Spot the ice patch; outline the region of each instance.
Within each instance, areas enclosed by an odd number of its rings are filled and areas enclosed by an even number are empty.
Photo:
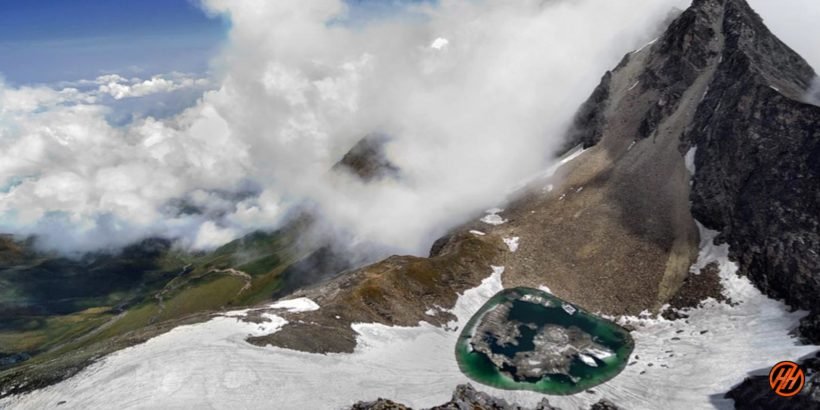
[[[579,354],[577,355],[582,362],[588,366],[593,367],[598,367],[598,365],[593,358],[584,354]]]
[[[609,351],[591,348],[587,348],[583,353],[590,356],[597,358],[600,360],[604,361],[606,359],[614,356],[614,353]]]
[[[690,172],[690,176],[694,176],[696,169],[695,162],[695,158],[697,147],[693,145],[687,152],[684,157],[686,169]]]
[[[709,86],[707,85],[699,101],[700,102],[702,102],[708,94],[709,90]]]
[[[507,222],[507,220],[502,218],[498,213],[503,211],[503,209],[497,208],[493,208],[486,211],[488,214],[479,221],[492,225],[499,225],[503,224]]]
[[[477,236],[482,236],[487,235],[484,232],[476,230],[470,230],[469,233],[470,233]]]
[[[538,287],[538,289],[547,293],[552,294],[552,292],[550,288],[546,286],[542,285]]]
[[[320,306],[310,299],[302,297],[303,298],[299,298],[279,301],[269,305],[270,308],[275,309],[284,309],[294,313],[301,312],[305,312],[318,310]]]
[[[519,237],[512,237],[510,238],[503,238],[504,243],[506,244],[511,252],[515,252],[518,248],[519,244]]]
[[[231,317],[245,317],[249,312],[253,310],[254,309],[242,309],[240,310],[235,310],[221,313],[222,316]]]

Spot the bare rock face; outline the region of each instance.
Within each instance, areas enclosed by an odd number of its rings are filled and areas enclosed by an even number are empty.
[[[663,36],[645,50],[628,55],[614,71],[606,75],[578,114],[569,145],[608,146],[612,155],[623,155],[607,139],[607,133],[633,134],[654,144],[669,138],[678,139],[680,156],[693,149],[694,167],[690,199],[692,216],[707,227],[722,232],[718,240],[729,242],[732,258],[738,261],[741,273],[747,275],[766,293],[801,308],[814,309],[814,300],[820,292],[820,114],[820,107],[803,102],[816,74],[805,61],[770,32],[756,13],[742,0],[698,0],[675,20]],[[634,72],[628,92],[623,92],[623,79],[630,70]],[[648,143],[639,140],[635,148]]]
[[[604,399],[601,399],[600,401],[596,403],[591,406],[591,410],[620,410],[620,407],[617,406],[608,400]]]
[[[363,138],[347,152],[344,156],[333,168],[334,171],[346,171],[358,177],[365,182],[375,179],[385,177],[395,178],[399,175],[399,170],[394,164],[390,162],[385,153],[384,149],[388,139],[385,135],[373,134]]]
[[[644,63],[634,87],[652,95],[654,102],[648,105],[638,99],[614,111],[616,118],[631,110],[639,112],[639,124],[634,131],[641,138],[657,142],[673,132],[679,141],[679,154],[692,157],[691,213],[703,226],[722,232],[717,240],[730,244],[730,257],[738,263],[740,271],[771,297],[783,299],[792,306],[815,311],[802,322],[800,330],[806,340],[818,340],[820,331],[816,301],[820,290],[820,107],[806,103],[806,95],[816,74],[806,62],[767,29],[758,15],[742,0],[695,0],[658,41],[650,46],[650,56],[630,55],[613,72],[606,75],[588,102],[578,114],[578,121],[590,120],[593,129],[576,127],[573,142],[596,146],[606,144],[606,133],[612,126],[605,119],[619,99],[617,78],[638,59],[643,58]],[[789,403],[769,394],[766,377],[752,377],[733,389],[727,396],[735,399],[738,408],[817,408],[817,392],[807,393]],[[668,127],[677,118],[685,118],[680,127]]]
[[[353,405],[349,410],[411,410],[411,408],[387,399],[380,398],[374,401],[368,402],[358,402]]]
[[[507,403],[505,400],[495,398],[485,393],[477,391],[469,384],[465,384],[457,386],[450,401],[441,405],[433,407],[429,410],[529,410],[517,405]],[[370,402],[358,402],[351,407],[351,410],[408,410],[411,408],[386,399],[380,399]],[[533,410],[561,410],[550,405],[548,399],[543,399]]]
[[[280,330],[270,335],[248,338],[249,342],[263,346],[269,344],[285,348],[316,353],[353,352],[356,345],[356,333],[351,327],[351,323],[379,323],[402,326],[414,326],[423,320],[431,324],[444,326],[455,317],[446,311],[454,306],[459,293],[476,286],[491,272],[490,266],[499,264],[502,245],[487,242],[468,234],[460,234],[435,257],[427,258],[408,256],[394,256],[373,264],[347,272],[323,283],[297,291],[291,297],[307,297],[317,302],[322,308],[312,312],[281,313],[289,322]],[[434,316],[427,315],[425,310],[441,306],[441,310]]]
[[[767,294],[800,308],[813,309],[820,290],[820,150],[820,107],[801,102],[815,74],[805,61],[770,33],[756,14],[742,1],[726,0],[723,21],[726,46],[720,56],[721,62],[684,141],[685,146],[696,148],[695,167],[692,190],[692,212],[705,226],[723,232],[719,239],[729,243],[732,258],[738,261],[741,272],[749,277]]]
[[[726,397],[735,400],[735,409],[748,410],[763,410],[776,409],[789,410],[793,409],[810,410],[820,410],[820,379],[817,374],[820,369],[820,358],[814,357],[799,362],[806,373],[806,380],[803,390],[795,396],[786,398],[775,395],[769,385],[768,376],[764,374],[747,378],[727,393]]]

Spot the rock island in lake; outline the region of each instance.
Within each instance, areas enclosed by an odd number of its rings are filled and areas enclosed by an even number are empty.
[[[591,314],[546,292],[529,288],[515,288],[501,291],[490,299],[470,320],[461,333],[456,348],[456,357],[463,373],[478,382],[498,388],[517,390],[524,389],[549,394],[573,394],[604,382],[616,376],[624,367],[634,346],[628,331],[610,321]]]

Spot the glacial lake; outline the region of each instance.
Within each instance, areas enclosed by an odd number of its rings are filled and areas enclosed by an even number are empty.
[[[600,384],[614,377],[623,370],[635,345],[627,330],[610,321],[587,312],[551,294],[533,288],[514,288],[504,290],[493,296],[468,322],[461,332],[455,350],[457,361],[462,372],[475,381],[492,387],[510,390],[529,390],[552,395],[565,395],[577,393]]]

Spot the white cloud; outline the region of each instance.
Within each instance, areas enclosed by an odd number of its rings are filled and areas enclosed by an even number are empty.
[[[200,227],[193,245],[195,248],[202,249],[208,249],[216,247],[237,238],[237,231],[232,229],[220,227],[211,221],[205,221]]]
[[[135,78],[129,80],[115,74],[111,74],[98,77],[95,82],[99,84],[98,92],[102,94],[108,94],[116,100],[132,97],[141,97],[153,94],[171,92],[185,88],[198,87],[204,87],[209,84],[206,79],[185,77],[180,75],[174,76],[177,78],[167,78],[158,75],[146,80]]]
[[[607,71],[627,52],[653,38],[671,7],[685,8],[686,0],[469,1],[443,0],[436,5],[415,5],[415,17],[375,20],[362,27],[326,23],[347,12],[343,0],[247,2],[205,0],[207,12],[227,14],[232,21],[229,44],[214,64],[220,74],[196,105],[167,120],[143,118],[119,128],[105,122],[107,109],[97,103],[105,98],[121,99],[203,85],[203,80],[178,74],[136,80],[109,74],[69,90],[0,87],[0,187],[18,181],[7,193],[0,192],[0,230],[42,234],[51,246],[78,249],[125,242],[144,235],[173,235],[189,246],[210,247],[253,229],[275,226],[293,204],[310,201],[353,240],[373,241],[403,252],[425,253],[431,239],[468,215],[497,204],[508,187],[548,164],[573,113]],[[327,171],[361,137],[375,131],[391,135],[387,156],[402,169],[403,178],[366,184]]]
[[[431,43],[430,47],[439,50],[444,48],[449,44],[449,40],[446,40],[448,39],[442,37],[438,37]]]

